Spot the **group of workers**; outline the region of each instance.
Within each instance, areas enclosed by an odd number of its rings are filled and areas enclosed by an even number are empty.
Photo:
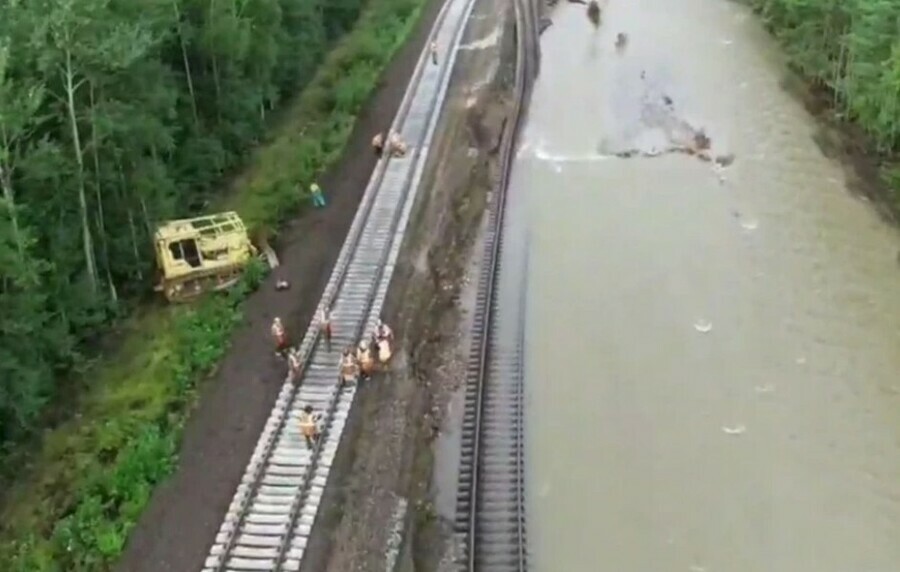
[[[364,337],[359,343],[357,348],[347,347],[343,351],[339,366],[340,373],[339,378],[339,383],[352,383],[359,379],[370,379],[376,368],[376,358],[382,368],[386,368],[392,356],[393,333],[389,326],[379,320],[375,328],[368,337]]]
[[[378,365],[386,369],[391,358],[394,335],[390,327],[379,319],[375,327],[368,336],[364,336],[355,349],[351,346],[344,349],[338,364],[338,386],[372,378]],[[298,349],[290,349],[284,326],[280,318],[275,317],[270,330],[276,346],[276,355],[288,359],[289,379],[294,381],[300,378],[303,364]],[[313,448],[320,434],[321,413],[315,411],[311,405],[306,405],[301,412],[299,421],[300,429],[308,448]],[[326,351],[331,352],[332,330],[330,312],[323,305],[317,313],[316,321],[326,346]]]
[[[374,329],[369,336],[364,336],[356,348],[348,347],[344,349],[338,364],[338,385],[354,383],[361,379],[370,380],[378,364],[386,369],[391,358],[394,335],[390,327],[379,319]],[[279,317],[273,319],[271,331],[276,347],[276,355],[288,359],[289,379],[296,380],[300,378],[303,364],[298,349],[290,349],[284,325]],[[321,429],[322,414],[308,404],[302,409],[299,420],[299,427],[308,448],[313,448],[320,435]],[[380,132],[373,137],[372,146],[377,156],[382,157],[386,147],[391,157],[403,157],[408,151],[407,144],[396,131],[389,131],[385,145],[385,135]],[[326,345],[326,351],[331,352],[332,328],[329,310],[322,305],[317,312],[316,320]],[[324,196],[320,187],[315,182],[310,185],[310,195],[314,206],[320,208],[325,206]],[[438,65],[438,51],[436,42],[431,42],[429,47],[432,63]]]
[[[406,155],[408,148],[406,143],[397,131],[389,131],[387,135],[387,141],[385,141],[385,134],[379,131],[373,138],[371,144],[376,156],[380,158],[384,153],[386,149],[391,157],[401,157]],[[438,65],[438,50],[437,43],[433,41],[429,45],[429,52],[431,56],[432,64]]]
[[[380,132],[374,136],[371,143],[376,155],[380,158],[383,154],[386,146],[391,157],[401,157],[407,154],[408,148],[406,143],[398,133],[394,131],[390,131],[387,136],[387,142],[385,142],[385,135]],[[315,208],[322,208],[326,206],[324,194],[320,186],[315,182],[310,184],[308,195],[312,203]],[[433,41],[429,44],[429,51],[433,65],[438,65],[438,50],[437,43]],[[302,188],[298,183],[297,187],[298,193],[302,194]]]
[[[387,149],[391,157],[403,157],[407,152],[408,148],[406,143],[396,131],[392,131],[388,133],[387,142]],[[383,133],[379,132],[373,138],[371,143],[374,151],[379,158],[382,156],[385,150],[385,138]]]

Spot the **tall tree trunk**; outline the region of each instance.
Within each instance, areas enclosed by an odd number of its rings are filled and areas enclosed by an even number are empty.
[[[221,114],[220,112],[221,88],[218,63],[215,46],[212,48],[212,57],[211,62],[213,74],[214,84],[216,95],[216,104],[217,116],[221,119]],[[210,0],[209,9],[209,20],[208,25],[215,25],[214,23],[217,16],[215,10],[215,0]]]
[[[214,84],[216,93],[217,103],[217,109],[220,109],[221,89],[217,57],[215,53],[213,53],[212,58],[212,64]]]
[[[24,258],[24,244],[19,227],[17,208],[15,201],[15,197],[11,179],[10,169],[6,165],[0,164],[0,184],[9,212],[9,216],[20,260]]]
[[[95,295],[98,290],[98,277],[93,248],[93,239],[89,224],[88,210],[86,196],[83,156],[75,106],[75,93],[81,82],[76,85],[74,81],[74,73],[72,67],[71,51],[66,50],[65,87],[67,93],[67,106],[73,140],[73,145],[78,168],[77,173],[77,182],[79,193],[79,203],[81,218],[84,254],[86,267],[92,291]]]
[[[89,94],[91,129],[91,147],[93,159],[95,186],[95,196],[97,204],[97,222],[100,235],[100,243],[106,278],[110,293],[110,297],[113,302],[118,302],[117,291],[111,273],[111,265],[108,247],[108,238],[106,234],[105,217],[102,195],[101,173],[99,157],[99,146],[100,142],[97,135],[95,88],[93,82],[89,82]]]
[[[177,30],[185,73],[186,77],[186,81],[191,101],[191,105],[195,126],[199,126],[199,117],[191,70],[186,43],[183,32],[181,17],[181,13],[179,7],[178,0],[172,0],[173,9],[175,13]]]
[[[2,139],[1,143],[6,151],[6,154],[9,161],[5,163],[0,160],[0,185],[2,188],[3,196],[7,203],[9,211],[9,215],[20,260],[24,258],[24,244],[19,227],[16,201],[12,181],[12,163],[13,144],[4,125],[0,122],[0,136]]]
[[[147,231],[148,235],[153,236],[154,233],[152,227],[146,203],[142,196],[140,199],[140,203],[144,221],[144,224]]]
[[[117,167],[120,183],[120,201],[126,205],[127,218],[128,220],[133,254],[139,280],[143,281],[142,263],[138,246],[138,237],[132,208],[129,200],[128,183],[120,160],[117,159]]]

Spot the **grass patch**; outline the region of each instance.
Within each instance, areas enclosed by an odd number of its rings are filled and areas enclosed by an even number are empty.
[[[122,348],[89,370],[85,393],[67,421],[44,434],[37,452],[4,494],[6,499],[0,522],[0,570],[7,572],[93,571],[110,569],[124,548],[127,537],[148,502],[154,487],[173,472],[184,422],[197,396],[197,384],[210,373],[227,349],[231,332],[241,319],[241,303],[258,284],[263,269],[256,265],[240,285],[225,295],[210,296],[192,307],[168,307],[132,317]],[[381,72],[415,25],[425,0],[371,0],[355,27],[329,56],[307,89],[285,110],[281,128],[258,150],[234,189],[217,207],[236,209],[252,230],[273,229],[293,213],[302,197],[295,186],[307,184],[339,158],[361,108],[376,86]]]

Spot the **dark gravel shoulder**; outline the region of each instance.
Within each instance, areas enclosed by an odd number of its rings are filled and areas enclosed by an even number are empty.
[[[308,212],[287,225],[280,233],[277,246],[281,266],[245,304],[243,321],[232,338],[231,349],[213,377],[203,384],[198,407],[192,414],[186,427],[177,473],[155,491],[150,503],[130,536],[126,549],[115,570],[126,572],[184,572],[200,570],[284,379],[284,365],[273,357],[269,329],[273,316],[280,316],[292,337],[300,338],[311,320],[376,161],[369,145],[373,132],[387,128],[395,115],[432,24],[440,8],[441,0],[430,0],[416,29],[385,71],[376,92],[360,114],[342,159],[319,180],[329,202],[325,210]],[[279,292],[274,289],[275,279],[289,280],[291,289]]]

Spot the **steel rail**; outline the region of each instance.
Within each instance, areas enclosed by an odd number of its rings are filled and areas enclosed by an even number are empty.
[[[502,140],[499,179],[496,184],[486,233],[473,326],[473,338],[468,363],[460,477],[458,490],[456,532],[462,539],[463,553],[459,567],[470,572],[480,570],[525,571],[527,567],[526,523],[524,501],[524,465],[523,372],[521,351],[524,331],[521,327],[516,334],[516,352],[509,360],[503,355],[496,356],[492,338],[496,328],[497,294],[503,246],[503,232],[509,182],[518,134],[524,120],[526,106],[539,65],[536,26],[536,9],[533,0],[515,0],[516,67],[513,110]],[[500,414],[496,405],[487,408],[490,392],[500,380],[492,379],[492,367],[503,368],[512,385],[500,389],[511,394],[508,410]],[[505,440],[512,434],[511,463],[485,458],[486,439]],[[503,495],[503,502],[491,507],[482,501],[485,476],[499,477],[502,489],[491,493]],[[480,533],[487,520],[492,520],[491,532]],[[520,292],[520,304],[524,304],[525,296]],[[517,310],[521,316],[525,309],[522,305]]]

